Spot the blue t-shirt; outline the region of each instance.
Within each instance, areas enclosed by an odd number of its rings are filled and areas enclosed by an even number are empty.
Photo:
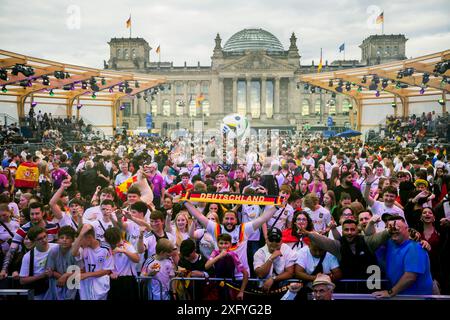
[[[405,295],[432,295],[432,285],[433,287],[429,258],[427,252],[421,247],[420,243],[410,240],[405,241],[402,245],[398,245],[390,239],[387,243],[386,254],[386,276],[393,286],[398,282],[405,272],[411,272],[417,275],[416,281],[408,288],[398,293]]]
[[[10,158],[7,158],[3,160],[1,164],[3,168],[8,168],[9,166],[9,162]]]

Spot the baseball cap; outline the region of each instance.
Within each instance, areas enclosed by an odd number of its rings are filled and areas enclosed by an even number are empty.
[[[428,182],[426,180],[422,179],[417,179],[414,183],[415,186],[417,187],[417,186],[422,184],[426,186],[427,187],[429,186]]]
[[[274,227],[270,229],[268,233],[268,241],[273,242],[280,242],[282,238],[282,233],[280,229]]]

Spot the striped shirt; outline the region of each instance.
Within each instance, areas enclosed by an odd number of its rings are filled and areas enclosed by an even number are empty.
[[[31,222],[29,222],[18,228],[13,238],[12,242],[17,244],[20,245],[22,244],[30,228],[33,226]],[[49,243],[56,242],[59,229],[59,228],[58,224],[55,224],[46,222],[45,228],[48,236],[48,241]]]

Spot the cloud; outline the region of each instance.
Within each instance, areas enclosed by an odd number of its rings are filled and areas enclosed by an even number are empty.
[[[94,67],[103,67],[103,60],[109,60],[109,47],[107,43],[112,37],[129,37],[129,29],[125,29],[125,22],[131,12],[133,37],[144,37],[154,49],[151,54],[151,60],[158,60],[154,50],[161,45],[161,60],[173,61],[175,65],[183,65],[185,60],[189,65],[196,65],[198,60],[203,65],[210,65],[216,33],[220,33],[223,45],[237,31],[251,27],[262,28],[274,34],[281,42],[286,50],[289,46],[289,37],[293,31],[297,35],[302,64],[318,63],[322,47],[324,60],[343,59],[338,50],[339,44],[346,43],[346,59],[361,59],[361,52],[358,46],[371,34],[382,33],[379,29],[369,29],[368,21],[384,10],[386,34],[405,34],[407,38],[407,56],[415,56],[447,49],[450,37],[450,27],[449,22],[450,2],[445,0],[413,1],[401,0],[393,2],[385,0],[375,2],[350,0],[312,2],[304,0],[196,0],[170,0],[149,2],[126,0],[118,2],[84,0],[74,1],[38,0],[23,1],[3,0],[0,15],[0,43],[2,49],[62,62]],[[67,10],[73,6],[80,10],[80,28],[69,28],[75,14]]]

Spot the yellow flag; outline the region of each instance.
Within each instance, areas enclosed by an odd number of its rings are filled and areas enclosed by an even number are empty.
[[[205,101],[205,98],[203,94],[201,92],[200,94],[196,99],[196,107],[200,107],[203,101],[204,99]]]
[[[131,14],[129,18],[126,22],[126,28],[131,28]]]
[[[160,45],[159,45],[156,50],[156,53],[159,54],[160,52]]]

